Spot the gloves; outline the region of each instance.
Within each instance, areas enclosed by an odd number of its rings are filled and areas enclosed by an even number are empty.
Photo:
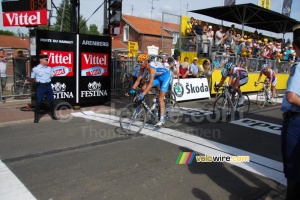
[[[256,83],[253,85],[258,86],[258,82],[254,82]]]
[[[143,99],[144,97],[144,96],[141,92],[138,96],[139,99]]]
[[[136,90],[132,88],[133,89],[130,89],[129,93],[130,95],[134,95],[136,92]]]
[[[216,85],[214,88],[214,89],[217,93],[219,91],[219,87]]]

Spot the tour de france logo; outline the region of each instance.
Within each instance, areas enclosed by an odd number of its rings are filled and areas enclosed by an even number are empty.
[[[102,85],[101,85],[100,81],[98,84],[96,81],[92,81],[94,82],[88,84],[88,88],[90,91],[99,90],[100,90]]]
[[[56,82],[55,84],[51,84],[51,85],[53,92],[64,92],[66,89],[66,84],[64,83]]]
[[[184,88],[181,83],[177,83],[179,82],[175,83],[173,88],[174,92],[177,97],[182,97],[184,93]]]

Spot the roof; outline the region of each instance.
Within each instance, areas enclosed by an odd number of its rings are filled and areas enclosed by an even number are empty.
[[[250,27],[269,31],[277,33],[282,33],[291,32],[293,26],[300,23],[294,19],[291,18],[274,11],[261,7],[251,3],[247,4],[243,4],[223,6],[189,11],[196,13],[206,15],[214,18],[231,22],[239,24],[243,24]]]
[[[162,23],[162,21],[155,20],[144,18],[134,16],[126,15],[124,15],[123,13],[122,18],[125,22],[139,33],[141,34],[145,34],[152,35],[161,36],[162,34],[162,26],[164,26],[163,36],[166,37],[174,37],[170,33],[165,30],[167,30],[173,32],[180,32],[180,24],[176,24],[167,22]]]
[[[3,48],[9,47],[14,48],[25,48],[29,49],[29,39],[28,37],[23,40],[20,37],[16,36],[0,35],[0,46]]]
[[[128,47],[128,46],[119,39],[121,38],[116,37],[112,37],[112,49],[126,49],[127,51]]]

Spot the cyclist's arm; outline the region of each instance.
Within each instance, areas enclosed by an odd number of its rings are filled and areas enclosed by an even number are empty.
[[[136,89],[138,86],[140,82],[143,77],[143,76],[140,75],[140,77],[139,75],[133,86],[131,87],[134,89]]]
[[[142,93],[144,96],[150,91],[153,85],[154,80],[155,76],[153,74],[151,77],[150,75],[149,83],[148,83],[146,88],[145,89]]]
[[[259,83],[262,76],[262,72],[260,72],[259,79],[258,77],[257,83]]]
[[[240,77],[236,77],[234,81],[233,82],[232,87],[235,91],[237,89],[239,85]]]
[[[224,83],[227,77],[222,76],[222,77],[218,85],[217,86],[217,87],[221,87]]]

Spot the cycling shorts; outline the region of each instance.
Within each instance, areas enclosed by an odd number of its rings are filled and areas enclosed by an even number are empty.
[[[167,92],[170,84],[171,80],[170,72],[168,70],[166,73],[160,76],[155,77],[153,83],[152,87],[156,87],[156,86],[160,85],[160,91],[165,92]]]
[[[274,76],[273,75],[272,80],[271,84],[272,82],[272,86],[276,86],[277,82],[277,77]],[[268,76],[265,80],[266,82],[270,82],[270,78]]]
[[[239,86],[243,86],[243,85],[247,84],[248,80],[248,76],[246,77],[245,77],[239,80]]]

